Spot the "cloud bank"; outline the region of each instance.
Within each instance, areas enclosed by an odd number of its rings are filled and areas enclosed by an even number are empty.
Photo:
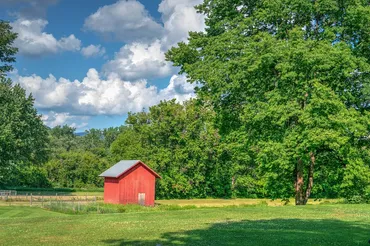
[[[121,0],[113,4],[102,6],[85,19],[83,28],[105,38],[104,40],[113,40],[123,42],[122,46],[111,59],[106,61],[100,73],[94,68],[89,69],[86,75],[81,81],[77,80],[72,81],[62,77],[58,79],[51,74],[47,77],[43,78],[35,74],[28,76],[21,76],[17,72],[13,74],[14,83],[19,83],[30,93],[35,97],[35,106],[46,113],[43,117],[44,122],[51,127],[65,123],[78,128],[86,126],[88,121],[92,116],[103,115],[123,115],[130,111],[136,112],[156,104],[163,100],[169,100],[175,98],[181,102],[195,96],[194,91],[195,85],[187,83],[185,76],[175,75],[179,69],[174,68],[171,63],[165,60],[165,52],[179,42],[187,42],[188,31],[204,31],[205,27],[204,17],[196,12],[193,6],[200,4],[203,0],[163,0],[158,7],[158,11],[161,15],[160,20],[155,20],[140,2],[136,0]],[[100,45],[90,45],[82,47],[82,42],[72,34],[58,39],[44,30],[49,21],[41,18],[28,18],[20,15],[18,19],[11,24],[13,28],[19,35],[15,42],[21,55],[36,57],[63,52],[79,52],[86,58],[106,56],[106,49]],[[167,86],[163,88],[148,84],[148,81],[156,78],[170,78]]]
[[[64,112],[71,116],[117,115],[122,115],[132,111],[136,112],[149,107],[158,103],[162,100],[169,100],[175,98],[179,101],[187,100],[194,96],[194,85],[187,82],[185,76],[173,75],[167,87],[163,89],[159,89],[155,86],[149,85],[146,80],[140,80],[133,82],[123,80],[117,76],[111,75],[106,79],[102,79],[98,72],[94,69],[90,69],[81,82],[77,80],[73,81],[63,78],[56,79],[52,74],[45,78],[36,75],[28,76],[22,76],[15,74],[13,79],[15,83],[19,83],[28,93],[32,93],[35,98],[35,106],[42,110],[52,111],[58,113],[61,118]]]
[[[86,18],[84,27],[101,35],[107,34],[111,34],[120,40],[127,42],[103,68],[105,74],[114,73],[124,79],[155,78],[166,77],[177,72],[177,70],[173,68],[171,63],[166,61],[164,55],[167,50],[178,43],[187,41],[189,31],[202,31],[205,29],[204,16],[197,13],[194,6],[201,3],[201,0],[163,0],[160,4],[158,10],[161,14],[162,23],[155,22],[145,9],[143,5],[135,0],[126,1],[122,0],[114,4],[105,6],[100,8],[93,14]]]

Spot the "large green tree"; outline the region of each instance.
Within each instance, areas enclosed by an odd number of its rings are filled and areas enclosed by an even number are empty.
[[[363,197],[370,182],[369,156],[370,106],[370,6],[368,0],[278,0],[274,1],[258,0],[206,0],[197,9],[206,16],[207,30],[201,33],[190,33],[189,43],[180,43],[166,54],[168,59],[181,68],[181,73],[186,73],[191,82],[197,82],[202,85],[197,91],[199,97],[204,101],[211,102],[217,113],[219,126],[223,135],[242,136],[244,143],[244,150],[267,179],[266,188],[272,198],[286,198],[295,195],[297,205],[305,205],[312,192],[323,194],[333,189],[331,185],[340,184],[339,192],[346,196],[359,195]],[[314,179],[318,184],[314,188]]]
[[[39,165],[48,159],[47,145],[48,135],[47,130],[33,105],[34,100],[31,95],[27,96],[25,90],[18,85],[13,85],[10,80],[1,77],[0,86],[0,173],[0,184],[4,185],[9,182],[14,183],[12,179],[17,171],[30,165]]]
[[[13,32],[11,27],[9,23],[4,21],[0,20],[0,72],[0,77],[4,76],[6,72],[10,72],[13,68],[11,65],[11,63],[15,62],[15,55],[17,51],[17,48],[13,47],[12,45],[17,36],[17,34]]]
[[[15,61],[14,55],[18,51],[12,45],[17,35],[11,31],[11,27],[8,22],[0,21],[0,117],[0,185],[17,185],[20,178],[26,176],[30,179],[30,175],[38,173],[42,176],[42,173],[37,166],[47,160],[47,130],[33,105],[34,101],[32,95],[27,95],[24,89],[18,85],[13,85],[10,79],[6,79],[5,75],[13,69],[11,63]],[[37,178],[37,182],[42,183],[46,180]],[[30,182],[23,179],[24,183]]]

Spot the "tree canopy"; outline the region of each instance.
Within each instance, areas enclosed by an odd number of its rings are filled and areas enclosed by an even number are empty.
[[[12,182],[11,180],[17,172],[15,170],[25,168],[29,165],[40,165],[46,161],[48,157],[47,148],[47,130],[33,105],[34,100],[31,95],[27,96],[25,90],[18,85],[12,85],[11,81],[1,77],[0,86],[0,169],[1,183]]]
[[[167,59],[181,67],[181,72],[186,73],[190,81],[200,83],[198,94],[202,100],[210,102],[217,112],[217,121],[223,135],[238,135],[244,137],[244,152],[248,153],[267,179],[266,187],[273,198],[285,198],[295,195],[297,205],[306,204],[307,200],[315,189],[325,190],[331,182],[341,183],[341,192],[348,194],[354,191],[363,194],[370,184],[369,155],[370,120],[369,116],[370,58],[370,6],[368,1],[316,0],[279,0],[275,1],[223,0],[205,0],[197,9],[206,16],[207,30],[202,33],[190,33],[189,43],[180,43],[167,52]],[[314,179],[319,184],[313,187]]]
[[[27,95],[24,89],[18,85],[13,85],[10,79],[5,78],[5,73],[13,69],[11,63],[16,61],[14,56],[17,51],[12,45],[17,35],[12,32],[10,25],[6,22],[0,21],[0,113],[0,185],[16,182],[19,173],[25,173],[30,165],[39,165],[46,161],[48,157],[46,149],[47,141],[47,133],[46,128],[36,110],[33,106],[34,100],[32,95]]]
[[[11,63],[15,62],[15,56],[14,56],[18,50],[18,49],[12,46],[13,43],[17,36],[17,34],[13,32],[12,33],[12,28],[9,23],[4,21],[0,20],[0,72],[0,77],[4,77],[5,73],[10,71],[14,68],[11,65]]]

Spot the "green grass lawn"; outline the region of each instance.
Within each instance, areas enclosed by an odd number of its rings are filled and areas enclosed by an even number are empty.
[[[112,214],[93,214],[71,215],[53,212],[34,207],[26,207],[6,206],[0,207],[0,245],[347,245],[369,245],[370,235],[370,205],[350,205],[336,204],[334,205],[309,205],[300,207],[290,206],[281,206],[275,207],[265,206],[243,207],[203,208],[184,210],[146,210],[142,212],[131,212]]]

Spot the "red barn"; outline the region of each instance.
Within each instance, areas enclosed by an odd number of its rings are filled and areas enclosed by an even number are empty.
[[[98,176],[105,177],[104,188],[104,202],[108,203],[123,204],[137,204],[149,206],[153,206],[155,198],[155,184],[156,178],[161,178],[159,175],[140,160],[122,160]]]

